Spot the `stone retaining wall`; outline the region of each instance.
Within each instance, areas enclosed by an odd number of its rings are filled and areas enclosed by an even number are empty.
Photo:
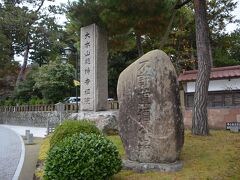
[[[209,115],[208,123],[210,128],[215,129],[225,129],[226,127],[226,123],[229,122],[240,122],[240,107],[235,107],[237,108],[230,107],[232,108],[228,108],[208,109],[208,117]],[[184,123],[185,127],[190,128],[192,127],[192,110],[185,110],[184,115]]]
[[[42,127],[47,127],[48,122],[50,126],[55,126],[60,123],[60,114],[55,111],[49,112],[40,112],[33,111],[29,112],[0,112],[0,124],[4,124],[21,126]],[[108,133],[108,131],[118,131],[118,126],[117,121],[118,115],[118,111],[100,111],[98,112],[90,112],[68,113],[63,113],[63,120],[66,119],[79,120],[84,119],[88,119],[94,122],[99,129],[105,133]]]
[[[23,126],[42,127],[47,127],[47,125],[48,121],[57,123],[60,121],[59,114],[58,116],[57,112],[37,112],[31,111],[33,112],[0,112],[0,122],[1,124],[16,125]]]

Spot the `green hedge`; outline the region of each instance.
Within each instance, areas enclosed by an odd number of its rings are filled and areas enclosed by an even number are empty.
[[[121,170],[121,160],[120,156],[116,147],[112,142],[101,135],[93,134],[84,134],[80,133],[64,139],[64,140],[57,144],[49,151],[45,166],[44,179],[48,180],[57,179],[69,180],[73,179],[88,180],[104,180],[109,178]]]
[[[79,133],[88,133],[101,134],[100,130],[96,127],[93,123],[86,120],[76,121],[78,120],[67,120],[65,121],[55,129],[54,133],[50,141],[50,146],[51,148],[56,144],[65,138],[68,137],[72,136],[74,134]]]

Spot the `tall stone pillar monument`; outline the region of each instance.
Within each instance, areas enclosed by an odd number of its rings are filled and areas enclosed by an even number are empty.
[[[107,58],[108,54],[107,49],[107,38],[106,33],[101,30],[97,25],[93,24],[88,26],[81,28],[81,56],[80,60],[81,74],[80,82],[81,80],[81,111],[96,111],[107,110],[108,85],[107,76]]]

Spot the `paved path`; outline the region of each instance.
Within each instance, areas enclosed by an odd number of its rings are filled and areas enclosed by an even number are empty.
[[[25,157],[23,166],[18,180],[33,180],[34,173],[36,169],[37,162],[39,154],[40,144],[41,146],[42,140],[43,138],[34,137],[34,141],[33,139],[34,144],[30,145],[25,145]],[[23,141],[26,142],[26,140]]]
[[[6,125],[1,125],[1,126],[9,128],[14,131],[18,134],[22,136],[25,136],[25,132],[26,130],[30,130],[30,133],[33,133],[33,136],[36,137],[45,137],[47,133],[47,128],[34,127],[22,126]]]
[[[25,151],[24,144],[21,137],[15,132],[10,129],[0,125],[0,179],[3,180],[17,180],[18,178],[23,164]]]

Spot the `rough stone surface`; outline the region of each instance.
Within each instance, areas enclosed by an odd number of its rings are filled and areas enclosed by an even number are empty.
[[[180,108],[180,102],[178,85],[176,72],[168,56],[163,51],[155,50],[144,55],[124,70],[120,75],[117,88],[118,98],[120,107],[119,112],[119,130],[127,156],[129,160],[147,163],[171,163],[177,161],[184,142],[184,128],[182,114]]]
[[[123,165],[123,169],[131,170],[136,171],[141,173],[150,171],[167,172],[171,172],[180,171],[182,169],[183,165],[184,164],[180,161],[177,161],[173,163],[140,163],[135,161],[123,160],[122,159]]]
[[[94,122],[99,129],[104,133],[106,134],[111,133],[118,132],[118,126],[117,121],[118,115],[118,111],[102,111],[96,112],[86,111],[84,112],[74,113],[69,116],[69,119],[81,120],[82,119],[89,119],[89,120]]]
[[[107,84],[107,58],[108,54],[107,49],[107,38],[106,33],[104,33],[97,25],[94,24],[81,28],[81,58],[80,62],[81,66],[81,109],[83,111],[96,111],[107,110],[108,87]]]

